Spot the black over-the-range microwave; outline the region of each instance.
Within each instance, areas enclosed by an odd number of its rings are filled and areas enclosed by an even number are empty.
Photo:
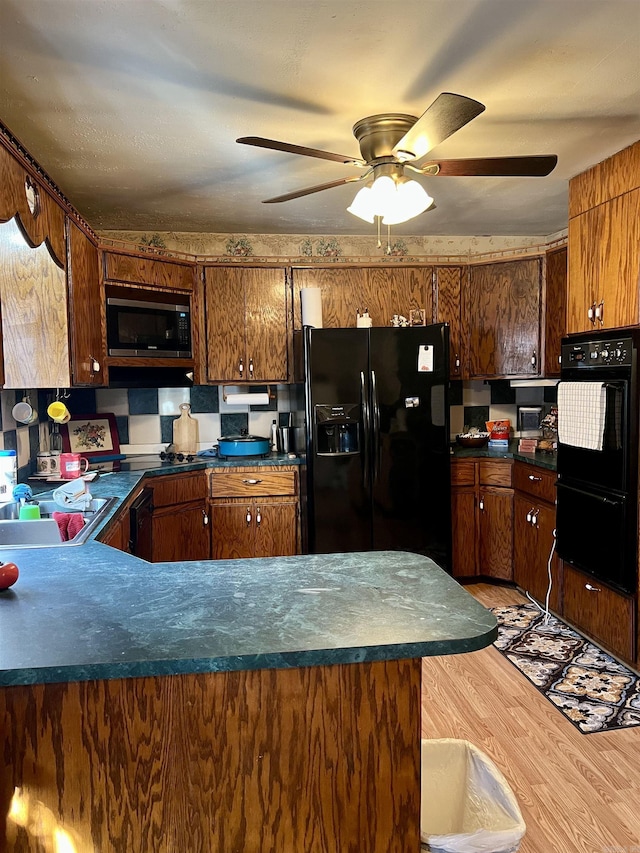
[[[135,299],[114,297],[107,297],[107,337],[108,355],[116,357],[161,357],[192,358],[191,336],[191,321],[189,299],[185,296],[183,304],[178,304],[159,301],[156,294],[149,294],[149,300],[142,294]]]

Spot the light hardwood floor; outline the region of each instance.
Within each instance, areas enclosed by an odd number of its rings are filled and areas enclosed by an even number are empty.
[[[471,654],[425,658],[423,665],[422,711],[422,736],[428,738],[451,737],[468,740],[489,755],[508,780],[518,800],[527,828],[519,853],[640,853],[640,728],[583,735],[493,646]],[[516,589],[476,583],[466,588],[487,607],[527,601]]]

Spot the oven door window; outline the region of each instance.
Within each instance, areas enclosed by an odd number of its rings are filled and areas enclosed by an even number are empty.
[[[584,490],[559,482],[557,488],[557,552],[562,559],[602,580],[628,592],[635,590],[635,571],[636,549],[630,533],[627,516],[628,511],[627,500],[624,495],[606,494]]]
[[[629,437],[628,381],[607,382],[606,391],[606,410],[603,447],[601,451],[587,449],[561,444],[558,455],[558,474],[574,482],[588,484],[607,490],[627,491],[629,475]]]

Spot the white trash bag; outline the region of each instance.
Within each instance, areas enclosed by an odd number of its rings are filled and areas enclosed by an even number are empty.
[[[421,743],[421,840],[425,849],[434,853],[514,853],[518,850],[526,829],[517,801],[507,781],[492,761],[470,742],[454,739],[423,739]]]

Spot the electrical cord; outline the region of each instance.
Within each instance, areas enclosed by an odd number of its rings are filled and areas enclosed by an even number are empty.
[[[556,530],[554,527],[553,534],[553,540],[547,563],[548,581],[548,586],[545,598],[545,604],[544,608],[536,601],[531,596],[528,591],[524,591],[526,596],[540,611],[544,613],[544,625],[547,625],[550,617],[549,604],[551,591],[553,583],[551,566],[556,544]]]

